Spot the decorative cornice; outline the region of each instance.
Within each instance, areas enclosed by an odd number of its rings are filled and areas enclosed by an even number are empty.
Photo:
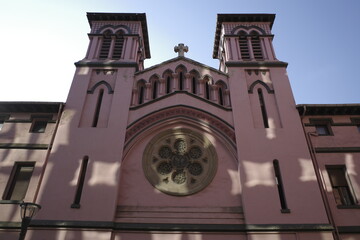
[[[14,143],[0,143],[0,149],[26,149],[43,150],[47,150],[49,146],[48,144],[32,144]]]
[[[114,67],[119,68],[132,67],[136,68],[136,71],[138,71],[138,67],[137,63],[133,62],[122,62],[109,60],[105,61],[90,61],[82,60],[75,63],[74,63],[76,67]]]
[[[160,223],[120,223],[114,222],[92,221],[79,221],[45,220],[32,220],[29,227],[38,228],[73,228],[77,229],[81,228],[86,229],[103,229],[123,231],[184,231],[207,232],[274,232],[272,231],[281,232],[295,231],[298,232],[314,232],[333,231],[333,227],[328,224],[182,224]],[[0,222],[0,229],[19,229],[21,226],[21,222]],[[354,226],[342,227],[346,230],[353,232],[358,232],[360,227]]]
[[[315,152],[318,153],[345,153],[360,152],[360,147],[317,147],[316,149],[315,147]]]
[[[60,108],[64,103],[60,102],[0,102],[0,113],[9,113],[13,112],[30,113],[58,113],[58,112]]]
[[[230,62],[227,62],[225,63],[227,67],[285,67],[285,69],[288,65],[288,63],[280,61],[240,61],[234,61]]]
[[[300,104],[296,106],[296,107],[300,115],[303,116],[320,115],[318,116],[325,115],[360,115],[360,104]]]

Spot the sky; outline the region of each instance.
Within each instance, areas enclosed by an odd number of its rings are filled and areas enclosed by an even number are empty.
[[[38,101],[65,102],[75,71],[74,63],[84,58],[89,43],[88,34],[90,29],[85,12],[146,13],[150,45],[151,59],[144,60],[146,68],[178,56],[172,49],[180,42],[190,47],[186,57],[218,69],[219,61],[212,58],[217,13],[275,13],[276,17],[272,31],[275,36],[273,42],[277,59],[289,63],[287,70],[294,95],[297,104],[331,104],[360,103],[360,75],[357,70],[360,62],[360,0],[210,0],[184,0],[180,1],[166,0],[65,0],[59,1],[29,0],[0,0],[0,101]]]

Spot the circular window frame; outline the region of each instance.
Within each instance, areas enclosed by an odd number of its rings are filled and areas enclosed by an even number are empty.
[[[211,183],[215,176],[217,171],[217,164],[218,158],[215,148],[209,139],[205,135],[189,129],[183,128],[177,129],[169,129],[162,132],[152,138],[147,145],[143,153],[142,161],[143,171],[146,178],[153,187],[166,194],[176,196],[186,196],[194,194],[204,189]],[[160,157],[159,150],[164,146],[172,148],[172,159],[163,159]],[[172,164],[172,171],[166,174],[161,174],[157,171],[159,164],[164,163],[165,162]],[[185,166],[189,166],[195,163],[202,166],[202,173],[197,175],[192,175]],[[176,151],[174,143],[180,140],[185,140],[185,145],[188,145],[187,152],[183,154],[183,149],[179,152]],[[188,151],[194,147],[200,147],[202,156],[196,159],[189,156]],[[185,173],[187,180],[183,183],[177,183],[171,180],[171,176]],[[180,162],[185,160],[185,165]]]

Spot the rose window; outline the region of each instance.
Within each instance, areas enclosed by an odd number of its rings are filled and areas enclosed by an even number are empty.
[[[199,191],[206,187],[211,181],[215,175],[217,164],[217,158],[215,149],[209,140],[204,136],[187,129],[179,129],[177,130],[169,130],[162,133],[152,139],[145,149],[143,157],[143,166],[145,175],[152,185],[159,190],[165,193],[173,195],[188,195]]]

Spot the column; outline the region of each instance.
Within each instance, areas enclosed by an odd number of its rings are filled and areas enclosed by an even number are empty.
[[[178,84],[179,84],[178,82],[178,78],[179,74],[177,73],[172,73],[172,74],[173,79],[172,84],[171,88],[173,93],[175,91],[178,90]]]
[[[185,83],[184,90],[188,92],[191,92],[191,80],[192,74],[188,73],[186,73],[185,76]]]
[[[249,53],[251,61],[254,61],[255,60],[253,50],[251,41],[251,37],[247,37],[247,41],[248,45]]]
[[[159,97],[163,96],[164,95],[165,95],[166,82],[165,78],[160,78],[159,81],[159,87],[158,85],[159,89]]]

